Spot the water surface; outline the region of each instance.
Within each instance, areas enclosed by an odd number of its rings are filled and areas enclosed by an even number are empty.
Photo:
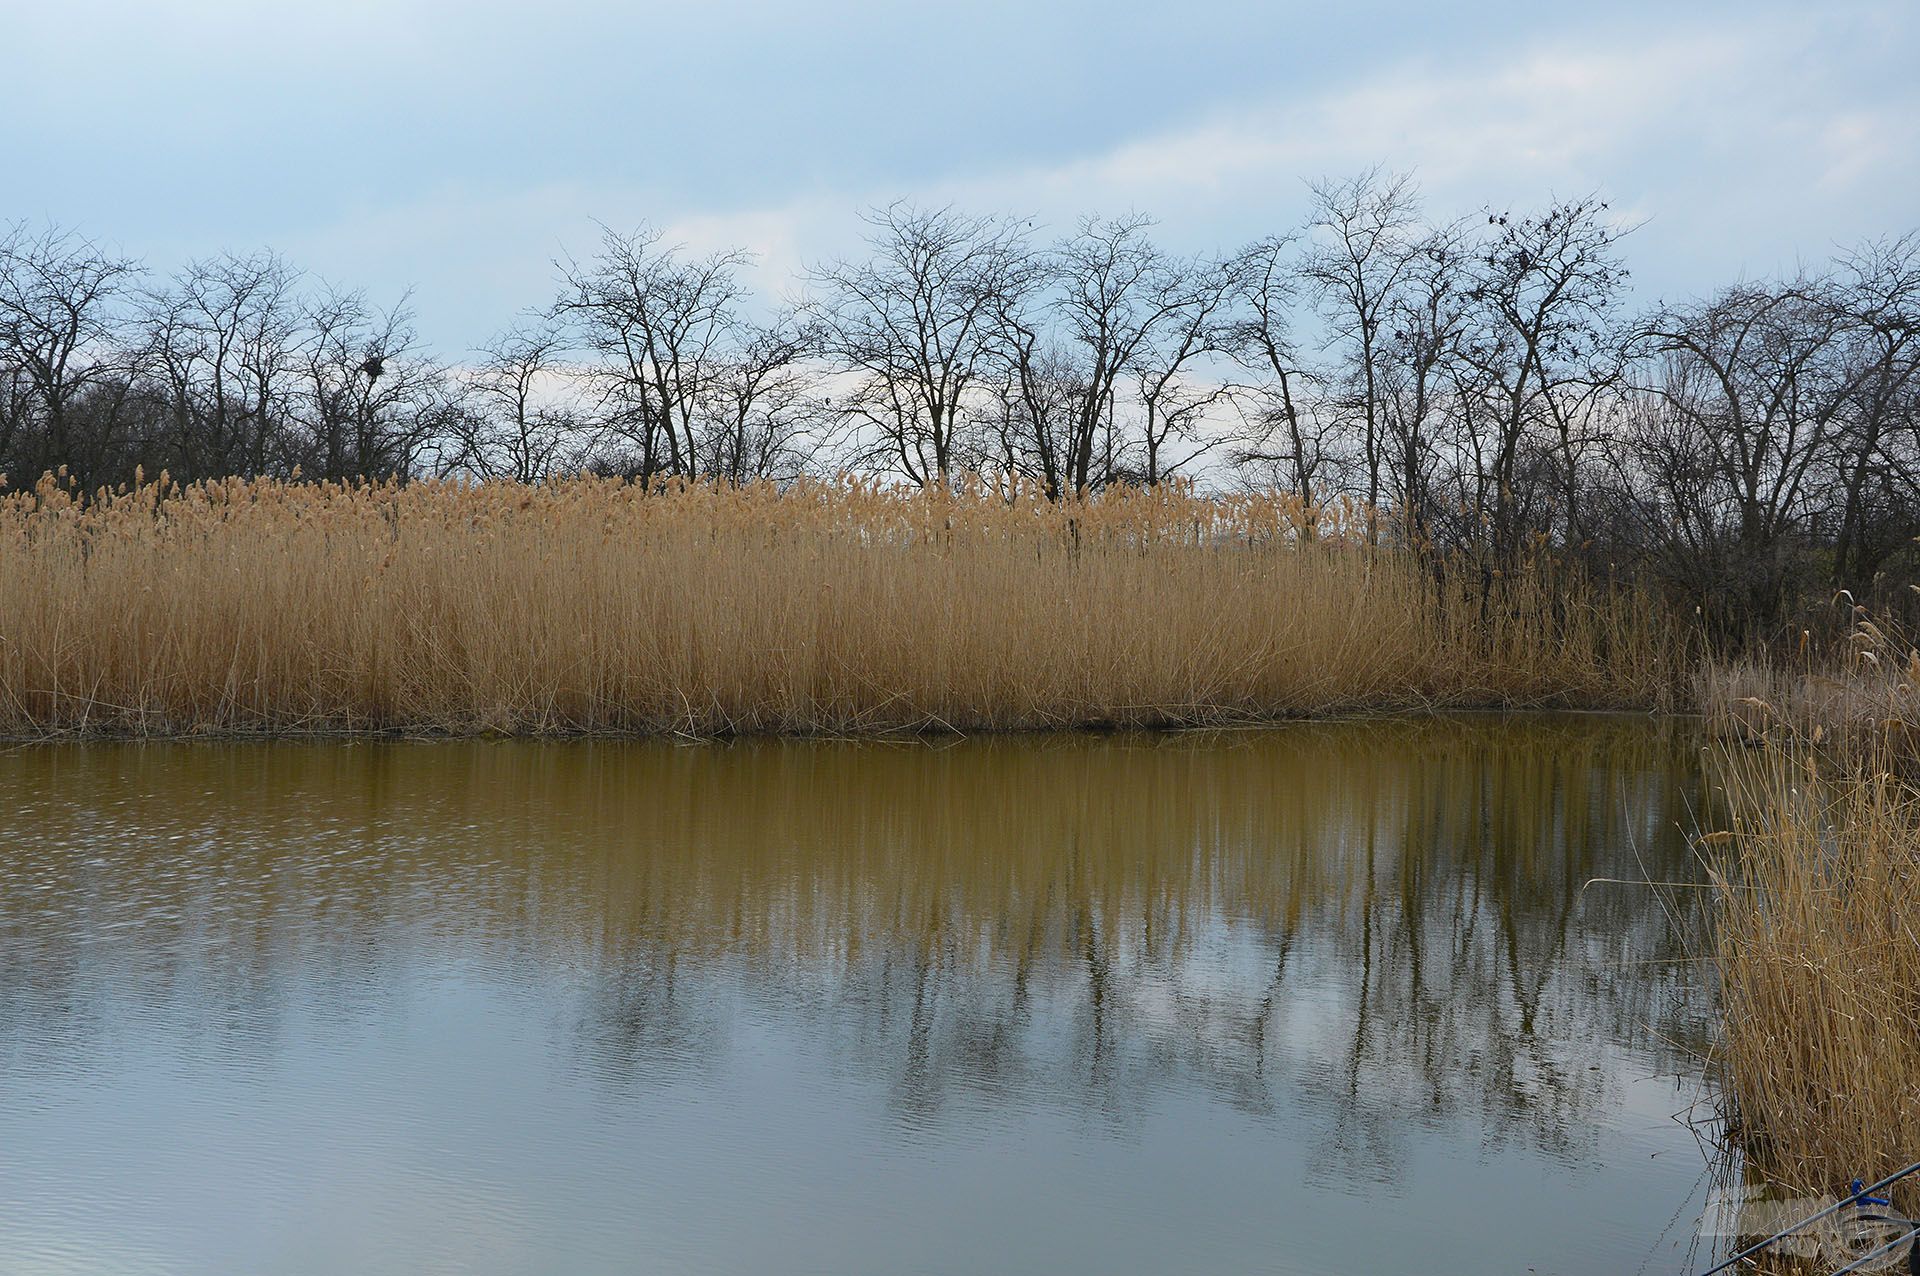
[[[0,754],[0,1272],[1627,1272],[1683,1269],[1705,1165],[1681,1114],[1696,1101],[1711,1012],[1668,893],[1590,880],[1694,880],[1684,834],[1703,795],[1687,730],[1631,719],[1483,719],[1301,726],[1247,734],[980,740],[949,744],[379,743],[51,746]]]

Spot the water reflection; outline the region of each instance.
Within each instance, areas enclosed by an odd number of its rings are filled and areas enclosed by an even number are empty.
[[[514,1192],[541,1156],[589,1147],[614,1177],[679,1149],[601,1146],[606,1130],[671,1094],[695,1093],[776,1126],[804,1101],[829,1114],[849,1221],[882,1209],[890,1181],[856,1167],[969,1130],[1059,1129],[1078,1151],[1161,1145],[1170,1112],[1204,1159],[1230,1139],[1279,1131],[1307,1168],[1285,1225],[1303,1270],[1345,1251],[1312,1234],[1317,1186],[1458,1219],[1458,1197],[1425,1198],[1417,1164],[1435,1149],[1507,1172],[1583,1174],[1610,1156],[1619,1111],[1644,1107],[1647,1077],[1696,1074],[1708,1023],[1669,895],[1588,881],[1693,877],[1683,833],[1703,797],[1685,730],[1612,719],[1332,724],[1241,735],[973,741],[950,745],[365,744],[56,747],[0,756],[0,1022],[0,1134],[29,1139],[29,1166],[59,1170],[58,1125],[22,1119],[27,1104],[113,1107],[87,1089],[141,1079],[298,1130],[318,1071],[410,1094],[472,1069],[484,1103],[531,1096],[538,1129],[499,1111],[457,1141],[511,1165]],[[723,1269],[702,1233],[672,1262],[660,1226],[648,1247],[658,1266]],[[1677,1199],[1640,1236],[1610,1231],[1594,1271],[1650,1242]],[[822,1266],[899,1267],[855,1246]],[[1272,1259],[1270,1227],[1243,1238]],[[1215,1236],[1229,1264],[1254,1251]]]

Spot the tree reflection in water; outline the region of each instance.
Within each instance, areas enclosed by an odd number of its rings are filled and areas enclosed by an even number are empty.
[[[0,1064],[83,1057],[107,1028],[90,1014],[102,987],[135,988],[155,1013],[185,1018],[237,1057],[271,1058],[293,990],[342,1024],[380,1008],[406,971],[437,964],[527,986],[551,1001],[568,1069],[611,1090],[708,1069],[762,1024],[797,1035],[841,1072],[882,1086],[899,1121],[919,1124],[955,1110],[1048,1107],[1123,1126],[1161,1099],[1200,1094],[1255,1114],[1294,1110],[1320,1123],[1323,1155],[1363,1179],[1389,1177],[1407,1129],[1471,1120],[1484,1138],[1576,1160],[1624,1078],[1697,1067],[1710,1010],[1686,960],[1688,898],[1587,881],[1694,877],[1684,831],[1704,798],[1687,729],[1628,720],[1541,718],[1325,724],[1246,734],[986,739],[940,745],[761,742],[705,747],[606,742],[55,746],[0,757],[0,835],[13,850],[0,876]]]

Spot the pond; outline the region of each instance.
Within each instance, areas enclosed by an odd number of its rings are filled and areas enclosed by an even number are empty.
[[[1325,723],[1240,733],[1002,738],[939,742],[380,742],[42,745],[0,754],[0,1270],[171,1272],[1664,1272],[1686,1269],[1709,1168],[1697,1138],[1713,1015],[1688,892],[1644,885],[1700,879],[1686,833],[1708,797],[1689,724],[1584,716]]]

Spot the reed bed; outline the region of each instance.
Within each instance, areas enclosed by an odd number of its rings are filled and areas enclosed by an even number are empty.
[[[1724,1014],[1724,1072],[1734,1136],[1752,1164],[1772,1180],[1802,1192],[1836,1191],[1855,1176],[1871,1180],[1920,1158],[1920,692],[1920,652],[1863,620],[1855,636],[1854,659],[1838,672],[1775,680],[1757,696],[1755,674],[1722,674],[1708,719],[1743,743],[1722,756],[1733,822],[1712,856],[1718,899],[1717,957]],[[1920,1209],[1920,1188],[1902,1187],[1902,1205]]]
[[[1696,691],[1710,738],[1755,747],[1818,748],[1831,758],[1858,767],[1885,766],[1904,773],[1920,761],[1920,653],[1911,639],[1889,631],[1858,610],[1845,651],[1823,659],[1801,654],[1797,665],[1754,661],[1704,665]]]
[[[1673,627],[1648,622],[1649,600],[1631,586],[1587,586],[1545,558],[1492,583],[1365,543],[1352,507],[1313,507],[1282,495],[1210,496],[1185,488],[1113,491],[1086,502],[1048,503],[1034,490],[977,484],[927,493],[853,481],[741,487],[577,479],[535,486],[425,482],[346,485],[230,480],[183,487],[162,481],[81,499],[54,478],[0,499],[0,731],[10,735],[398,731],[460,733],[675,732],[696,735],[1224,724],[1347,711],[1472,706],[1650,706],[1670,700],[1691,662]]]

